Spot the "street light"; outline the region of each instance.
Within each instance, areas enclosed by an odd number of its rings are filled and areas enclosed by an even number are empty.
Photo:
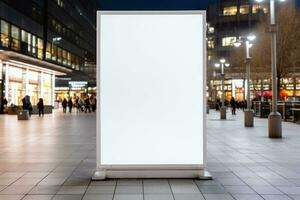
[[[226,113],[225,98],[224,81],[225,75],[224,70],[224,66],[229,68],[230,64],[225,62],[227,61],[223,58],[218,61],[221,63],[215,63],[215,67],[218,68],[222,67],[221,68],[221,72],[222,84],[222,105],[220,109],[220,119],[226,119]]]
[[[275,5],[275,0],[270,0],[270,22],[271,42],[271,55],[272,75],[272,111],[269,116],[268,119],[268,134],[270,138],[281,138],[282,136],[282,119],[281,115],[278,111],[277,108],[277,66],[276,61],[277,63],[276,56],[276,36],[277,38],[276,31],[276,26]],[[255,0],[258,2],[262,2],[262,0]],[[283,2],[286,0],[280,0],[279,1]]]
[[[234,44],[235,47],[240,47],[242,44],[243,43],[245,47],[246,53],[245,58],[246,68],[246,72],[247,90],[247,108],[244,113],[244,126],[247,127],[253,127],[254,123],[253,115],[254,115],[252,110],[251,109],[250,90],[250,67],[251,61],[250,52],[250,48],[254,45],[250,42],[253,41],[257,38],[256,37],[254,34],[249,34],[248,36],[244,37],[240,37],[238,41],[235,43]]]

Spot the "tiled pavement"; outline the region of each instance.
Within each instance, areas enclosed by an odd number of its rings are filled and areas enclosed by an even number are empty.
[[[158,179],[142,180],[113,180],[93,182],[90,180],[95,167],[95,114],[68,114],[64,115],[60,112],[40,118],[34,116],[30,121],[17,121],[15,116],[0,115],[0,200],[75,200],[79,199],[90,200],[138,200],[142,199],[149,200],[214,200],[284,200],[289,199],[300,200],[300,125],[284,123],[284,139],[270,139],[266,137],[267,129],[266,119],[255,119],[255,128],[244,128],[242,111],[233,117],[228,113],[230,119],[226,121],[218,121],[218,113],[212,110],[208,117],[208,169],[213,174],[214,180],[210,181],[179,179],[162,180]]]

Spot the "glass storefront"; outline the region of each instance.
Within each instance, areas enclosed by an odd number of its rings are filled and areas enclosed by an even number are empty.
[[[39,98],[43,98],[45,105],[52,105],[52,99],[54,96],[53,90],[54,86],[52,82],[54,75],[40,71],[36,71],[29,69],[23,68],[20,66],[14,66],[13,64],[9,64],[5,68],[5,81],[8,87],[3,89],[5,95],[8,101],[8,106],[15,105],[19,106],[22,105],[22,99],[29,94],[32,105],[37,105]]]

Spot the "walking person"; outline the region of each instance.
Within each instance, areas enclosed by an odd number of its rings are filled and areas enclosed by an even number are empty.
[[[30,101],[30,96],[26,95],[22,100],[23,107],[22,105],[23,110],[28,110],[29,114],[29,117],[31,117],[33,108],[32,109],[32,105]]]
[[[233,96],[230,101],[230,103],[232,110],[232,115],[236,115],[236,102]]]
[[[87,97],[85,100],[85,104],[86,110],[85,108],[85,112],[86,114],[88,109],[90,114],[91,111],[90,104],[90,99]]]
[[[73,112],[72,111],[73,103],[71,98],[69,98],[68,103],[67,102],[69,109],[69,113]]]
[[[6,113],[7,109],[7,106],[8,102],[6,98],[4,97],[3,96],[2,103],[3,107],[1,108],[3,109],[2,112],[5,113]]]
[[[39,101],[37,105],[39,114],[39,118],[40,117],[42,116],[43,118],[44,114],[44,103],[42,98],[39,98]]]
[[[67,105],[68,103],[65,97],[62,102],[63,112],[64,113],[66,113]]]

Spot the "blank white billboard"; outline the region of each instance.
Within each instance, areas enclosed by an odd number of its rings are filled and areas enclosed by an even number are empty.
[[[205,15],[202,11],[182,12],[118,12],[98,12],[98,56],[98,95],[99,105],[97,122],[98,130],[98,166],[188,166],[192,165],[200,166],[204,165],[204,132],[205,84],[205,22]]]

